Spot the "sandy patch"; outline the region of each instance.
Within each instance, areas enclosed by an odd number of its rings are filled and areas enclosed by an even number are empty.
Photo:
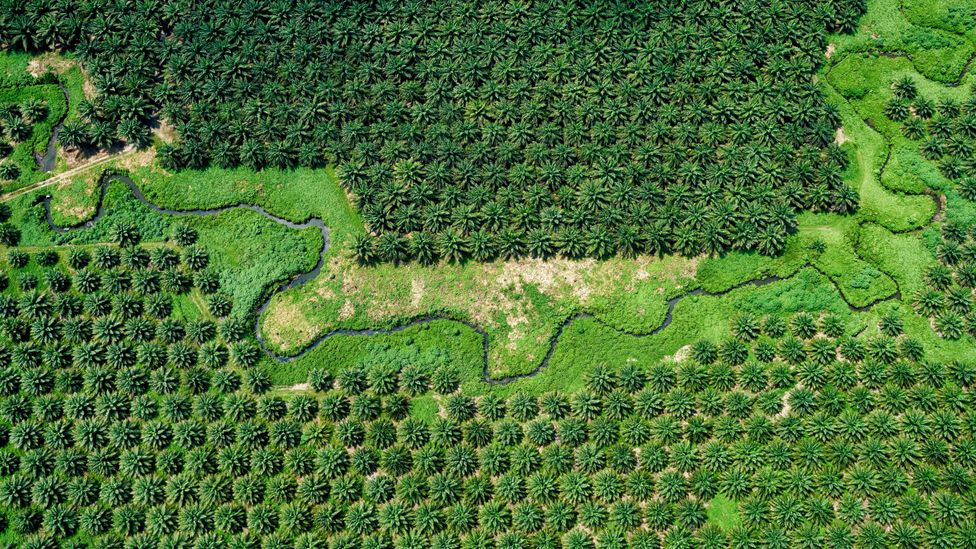
[[[342,276],[341,283],[341,293],[346,296],[355,295],[359,293],[362,287],[361,281],[355,276],[350,276]],[[342,265],[338,265],[333,272],[350,272],[349,267]],[[364,270],[357,270],[361,274],[370,275],[372,271]]]
[[[284,387],[280,387],[280,390],[289,391],[295,391],[297,392],[310,390],[310,384],[306,382],[307,383],[301,383],[290,386]]]
[[[69,168],[77,167],[89,163],[108,158],[111,155],[106,151],[98,151],[90,155],[86,155],[83,150],[73,147],[69,149],[63,149],[66,162]]]
[[[524,313],[521,307],[517,307],[516,310],[509,314],[506,318],[506,323],[510,328],[514,328],[520,325],[528,323],[528,319]]]
[[[336,298],[335,292],[332,287],[327,285],[324,280],[315,289],[314,294],[312,297],[312,301],[318,302],[323,300],[327,301],[331,301]]]
[[[508,341],[505,347],[510,351],[515,351],[518,347],[519,342],[526,336],[523,331],[519,329],[514,329],[509,332],[508,337]]]
[[[353,317],[355,313],[355,306],[350,299],[346,299],[341,308],[338,315],[338,320],[342,321],[347,320]]]
[[[836,44],[832,43],[829,43],[825,52],[825,57],[826,59],[830,59],[835,52],[836,50]]]
[[[313,298],[316,301],[323,299],[327,301],[335,299],[336,295],[332,288],[326,285],[321,285],[314,291],[317,297]]]
[[[316,327],[312,324],[304,313],[302,305],[293,301],[276,300],[275,306],[268,308],[262,326],[264,334],[271,343],[286,350],[297,344],[311,340],[317,333]]]
[[[422,277],[414,277],[411,281],[411,303],[414,308],[417,308],[421,303],[424,296],[426,283]]]
[[[79,220],[88,218],[95,209],[92,207],[88,207],[81,205],[77,205],[68,207],[61,205],[56,209],[66,218]]]
[[[789,400],[792,391],[786,391],[783,395],[782,399],[783,407],[777,416],[781,418],[787,416],[791,410],[791,406]]]
[[[117,166],[127,170],[132,171],[138,168],[151,167],[154,171],[161,170],[154,161],[155,159],[155,150],[152,148],[147,148],[143,150],[136,150],[133,146],[129,145],[122,149],[126,156],[120,156],[117,162]]]
[[[688,259],[681,270],[680,273],[682,278],[695,278],[697,275],[697,270],[701,259],[706,256],[698,256]]]
[[[151,166],[155,157],[155,152],[151,147],[140,151],[129,145],[113,155],[103,149],[91,155],[85,155],[83,151],[77,148],[61,149],[61,153],[69,169],[79,167],[111,158],[116,158],[115,162],[117,166],[127,170]]]
[[[640,256],[634,260],[637,264],[637,267],[627,284],[625,286],[625,290],[628,292],[634,292],[639,284],[640,283],[651,278],[651,274],[647,267],[652,259],[650,256]]]
[[[47,73],[62,74],[78,64],[74,61],[70,60],[53,53],[47,53],[33,58],[28,62],[27,72],[36,78],[41,76]]]
[[[673,359],[676,362],[683,362],[688,359],[690,355],[693,347],[689,344],[678,349],[675,353]]]
[[[501,287],[511,287],[520,292],[524,284],[531,284],[547,295],[553,295],[568,288],[584,303],[592,293],[592,288],[586,283],[587,275],[593,271],[597,261],[590,259],[576,261],[560,258],[545,260],[533,258],[501,262],[502,269],[495,282]]]
[[[161,118],[152,129],[152,133],[165,143],[173,143],[176,139],[178,134],[173,126],[167,121]]]
[[[842,145],[850,140],[846,134],[843,127],[840,127],[836,129],[834,141],[837,145]]]

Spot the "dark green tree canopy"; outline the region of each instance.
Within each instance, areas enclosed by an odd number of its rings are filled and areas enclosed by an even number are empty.
[[[735,2],[667,0],[662,2],[554,1],[311,2],[154,0],[145,2],[15,2],[0,14],[0,44],[19,49],[74,48],[103,94],[83,112],[90,123],[84,135],[69,131],[72,141],[87,139],[100,146],[139,133],[134,123],[148,124],[158,115],[174,122],[180,142],[159,148],[160,157],[169,168],[246,165],[253,168],[336,165],[342,183],[353,193],[371,234],[386,237],[356,245],[361,261],[459,261],[524,256],[602,256],[673,252],[689,255],[739,249],[779,254],[800,210],[847,212],[857,206],[857,194],[842,183],[845,155],[831,142],[839,118],[811,79],[823,58],[828,30],[850,29],[864,8],[863,0],[755,0]]]

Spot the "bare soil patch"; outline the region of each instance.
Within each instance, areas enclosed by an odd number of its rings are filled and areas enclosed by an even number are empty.
[[[678,349],[673,356],[669,357],[664,357],[676,362],[683,362],[688,359],[691,354],[692,346],[689,344]]]
[[[76,61],[70,60],[53,53],[47,53],[34,57],[28,62],[27,72],[35,77],[39,77],[47,73],[61,74],[78,65]]]
[[[850,140],[846,134],[843,127],[841,127],[836,130],[835,135],[834,142],[838,145],[842,145]]]
[[[269,307],[262,323],[262,330],[265,336],[273,345],[283,349],[288,349],[297,344],[309,341],[316,335],[316,328],[305,314],[302,306],[292,300],[284,299],[278,299],[275,306]]]
[[[347,320],[353,317],[355,313],[355,307],[351,300],[346,299],[343,304],[340,310],[337,318],[341,321]]]
[[[524,284],[531,284],[535,286],[544,294],[553,295],[569,289],[584,303],[591,294],[593,289],[587,283],[587,275],[592,272],[597,261],[590,259],[576,261],[559,258],[546,260],[532,258],[501,262],[501,271],[496,281],[501,287],[512,286],[519,292]]]
[[[414,308],[418,307],[420,305],[425,293],[425,280],[421,277],[414,277],[411,282],[411,303]]]
[[[175,128],[167,121],[161,118],[152,129],[152,133],[158,137],[163,143],[173,143],[176,139],[178,135]]]
[[[39,56],[33,57],[28,63],[27,72],[36,78],[48,73],[62,75],[73,68],[77,67],[83,76],[82,91],[86,99],[93,99],[97,94],[94,86],[88,74],[76,60],[66,58],[55,53],[46,53]]]

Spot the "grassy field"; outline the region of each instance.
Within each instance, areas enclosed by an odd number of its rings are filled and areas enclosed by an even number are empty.
[[[426,267],[415,264],[362,267],[352,259],[348,249],[349,236],[363,229],[346,201],[306,202],[331,193],[306,193],[314,184],[334,189],[332,196],[342,196],[328,172],[262,173],[256,175],[216,170],[171,176],[153,167],[133,170],[133,175],[150,199],[164,206],[204,207],[243,202],[256,203],[295,221],[320,216],[332,230],[332,240],[323,274],[307,285],[275,296],[262,319],[262,332],[277,353],[292,354],[304,348],[316,337],[337,328],[393,327],[414,318],[437,315],[473,322],[488,331],[490,371],[493,377],[523,374],[533,369],[545,353],[558,326],[577,312],[592,313],[601,325],[633,334],[647,334],[663,323],[669,299],[699,287],[711,293],[724,291],[749,280],[769,275],[789,277],[808,264],[818,269],[837,293],[859,308],[893,295],[897,289],[893,279],[859,258],[851,235],[859,226],[856,219],[824,214],[802,216],[800,228],[782,257],[771,260],[752,254],[734,254],[714,258],[642,257],[632,261],[619,258],[606,261],[527,260]],[[53,192],[56,205],[77,195],[58,189]],[[826,245],[823,253],[813,253],[810,248],[816,242]],[[193,192],[204,187],[210,192]]]
[[[976,51],[976,18],[973,14],[971,3],[966,0],[914,0],[900,2],[896,0],[868,0],[868,11],[861,19],[857,32],[850,35],[841,35],[833,38],[836,48],[835,60],[850,52],[881,53],[898,56],[908,61],[918,73],[930,80],[944,84],[957,84],[961,74]]]
[[[50,192],[54,198],[52,202],[52,218],[57,226],[73,226],[78,225],[92,218],[95,214],[98,195],[98,189],[101,177],[101,170],[95,170],[86,172],[57,184]]]

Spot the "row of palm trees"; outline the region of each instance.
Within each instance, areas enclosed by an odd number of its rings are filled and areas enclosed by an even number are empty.
[[[271,391],[270,379],[261,369],[170,367],[143,363],[121,367],[46,368],[16,364],[0,368],[0,415],[6,442],[0,450],[0,493],[5,527],[20,545],[49,544],[81,537],[95,541],[124,540],[128,545],[180,543],[204,547],[243,543],[355,547],[383,544],[438,547],[481,542],[515,547],[528,542],[587,548],[595,543],[659,546],[661,538],[725,546],[733,537],[743,543],[831,543],[829,537],[878,548],[906,542],[966,546],[971,525],[968,513],[976,451],[964,413],[975,372],[910,358],[889,363],[847,353],[836,373],[849,381],[825,380],[810,360],[786,369],[796,377],[766,398],[762,377],[778,375],[761,361],[728,361],[728,339],[713,356],[706,341],[697,343],[689,361],[593,368],[576,392],[488,394],[476,398],[459,390],[462,375],[452,366],[388,348],[381,359],[334,371],[310,370],[309,391],[286,398]],[[838,316],[801,313],[787,320],[744,315],[735,319],[734,341],[803,339],[811,343],[849,333]],[[709,502],[719,494],[737,500],[742,526],[719,531],[708,524]],[[441,411],[435,418],[411,415],[411,400],[434,391]],[[900,334],[900,317],[889,314],[878,325],[887,338]],[[742,412],[741,405],[755,399],[756,410]],[[37,309],[25,295],[23,311]],[[790,409],[783,414],[785,388]]]

